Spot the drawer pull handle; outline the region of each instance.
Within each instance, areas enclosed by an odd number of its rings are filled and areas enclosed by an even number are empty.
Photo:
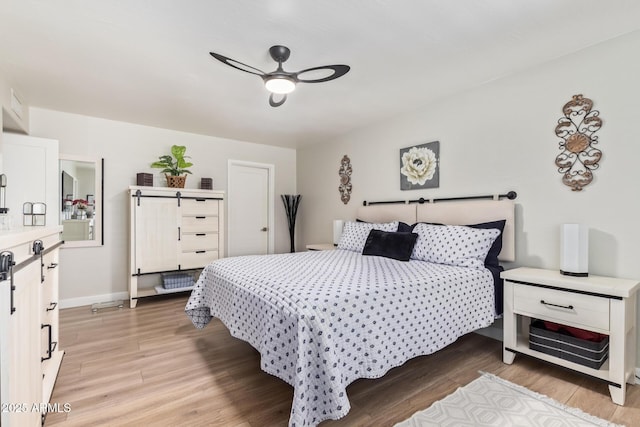
[[[194,218],[199,219],[206,219],[206,216],[197,216]]]
[[[575,309],[573,305],[564,306],[566,305],[561,305],[545,302],[544,300],[540,300],[540,303],[544,305],[556,307],[566,309],[571,310]]]
[[[202,254],[207,252],[204,250],[199,250],[194,252],[197,254]]]
[[[59,265],[56,263],[50,263],[49,267],[48,265],[47,268],[48,269],[54,269]]]
[[[55,310],[58,304],[57,302],[51,302],[48,308],[46,308],[46,310],[47,312]]]
[[[195,236],[206,236],[206,233],[196,233]]]

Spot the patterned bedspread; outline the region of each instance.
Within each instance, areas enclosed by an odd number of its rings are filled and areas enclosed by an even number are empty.
[[[327,419],[338,419],[347,414],[350,408],[345,388],[357,378],[377,378],[413,357],[432,353],[455,341],[460,336],[491,324],[494,318],[494,288],[492,276],[488,270],[446,266],[420,261],[403,262],[375,256],[364,256],[356,252],[337,250],[261,256],[232,257],[213,262],[204,269],[184,310],[197,328],[202,328],[214,317],[219,318],[228,328],[233,336],[246,341],[260,352],[262,370],[286,381],[295,388],[289,426],[314,426]]]

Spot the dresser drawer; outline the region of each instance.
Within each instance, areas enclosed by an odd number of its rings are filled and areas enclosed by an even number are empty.
[[[181,199],[181,211],[182,215],[213,215],[218,216],[219,202],[220,201],[211,199]]]
[[[182,232],[189,233],[212,232],[217,232],[219,227],[219,220],[217,216],[188,216],[181,218],[181,228]]]
[[[218,250],[211,250],[209,251],[204,251],[186,252],[180,254],[180,265],[181,269],[191,269],[200,268],[204,267],[211,262],[218,259]]]
[[[532,286],[522,285],[514,285],[514,312],[528,316],[588,329],[593,328],[603,331],[608,331],[610,327],[609,323],[610,313],[610,300],[606,298]]]
[[[218,233],[209,232],[209,233],[182,234],[180,245],[182,252],[194,252],[200,250],[218,250]]]

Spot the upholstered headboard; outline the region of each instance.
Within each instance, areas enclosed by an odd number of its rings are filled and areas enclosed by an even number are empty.
[[[453,201],[441,201],[433,203],[413,204],[384,204],[358,207],[357,214],[358,219],[369,222],[387,222],[396,220],[411,224],[418,222],[426,222],[453,225],[468,225],[505,219],[506,222],[502,237],[502,249],[498,258],[502,261],[515,261],[515,228],[514,224],[515,206],[513,200],[475,200]]]

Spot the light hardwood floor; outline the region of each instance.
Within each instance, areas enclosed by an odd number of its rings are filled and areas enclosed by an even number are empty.
[[[66,352],[51,402],[72,405],[69,413],[49,413],[45,426],[252,426],[286,426],[293,394],[290,385],[259,370],[259,354],[247,344],[230,336],[226,328],[216,319],[203,330],[196,330],[183,312],[187,296],[140,301],[136,309],[105,309],[95,314],[87,307],[60,310],[60,345]],[[320,427],[341,426],[390,426],[405,419],[479,376],[478,371],[486,371],[599,417],[629,426],[640,425],[640,386],[629,387],[625,407],[612,404],[604,383],[519,355],[512,366],[501,363],[501,342],[475,334],[469,334],[450,346],[430,356],[418,357],[389,372],[381,379],[355,381],[347,390],[352,407],[350,413],[341,420],[323,422]]]

